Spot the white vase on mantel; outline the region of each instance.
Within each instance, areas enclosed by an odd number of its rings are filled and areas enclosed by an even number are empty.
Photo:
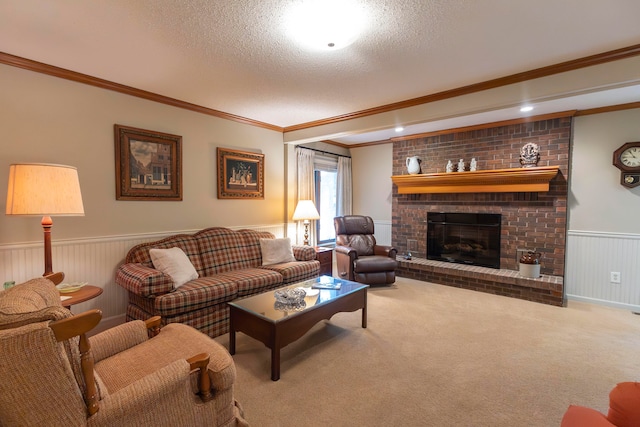
[[[413,156],[411,157],[407,157],[406,160],[406,164],[407,170],[409,174],[420,174],[421,170],[420,163],[421,163],[421,159],[417,156]]]

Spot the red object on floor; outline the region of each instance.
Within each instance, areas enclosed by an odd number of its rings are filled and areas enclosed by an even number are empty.
[[[570,405],[563,417],[560,427],[636,427],[640,426],[640,383],[636,382],[624,382],[616,385],[609,395],[609,410],[607,416],[594,409],[581,406]]]

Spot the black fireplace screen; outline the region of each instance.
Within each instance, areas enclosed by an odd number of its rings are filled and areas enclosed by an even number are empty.
[[[428,212],[427,217],[427,259],[482,266],[500,269],[500,250],[501,214],[457,213],[442,213]]]

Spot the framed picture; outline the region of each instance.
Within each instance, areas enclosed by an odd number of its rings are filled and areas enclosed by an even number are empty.
[[[116,197],[117,200],[151,200],[182,201],[182,181],[181,136],[123,126],[114,124],[115,134]]]
[[[217,147],[218,187],[218,199],[264,199],[264,154],[232,150]]]

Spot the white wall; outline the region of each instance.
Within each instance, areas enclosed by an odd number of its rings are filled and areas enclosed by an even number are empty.
[[[640,109],[635,109],[578,117],[574,118],[574,125],[569,187],[569,214],[565,286],[567,298],[640,311],[640,216],[640,187],[629,189],[620,185],[620,171],[612,165],[614,151],[626,142],[640,141]],[[611,283],[611,272],[620,272],[621,283]]]
[[[185,110],[78,83],[0,64],[0,127],[2,134],[0,157],[0,176],[1,206],[4,211],[9,164],[16,162],[38,162],[68,164],[78,168],[85,209],[85,217],[54,217],[52,239],[80,238],[203,228],[210,226],[224,226],[283,223],[285,216],[285,149],[281,133]],[[114,123],[182,136],[183,201],[115,201]],[[218,200],[216,187],[216,147],[225,147],[265,153],[265,200]],[[39,218],[0,216],[0,244],[43,241]]]
[[[371,216],[375,221],[391,221],[392,189],[391,177],[392,173],[392,143],[360,147],[351,149],[352,163],[353,195],[353,213],[355,214]]]
[[[630,189],[620,185],[620,172],[612,163],[614,151],[626,142],[640,141],[640,109],[620,111],[579,117],[574,118],[573,143],[571,161],[570,191],[569,196],[569,229],[640,234],[640,186]]]

